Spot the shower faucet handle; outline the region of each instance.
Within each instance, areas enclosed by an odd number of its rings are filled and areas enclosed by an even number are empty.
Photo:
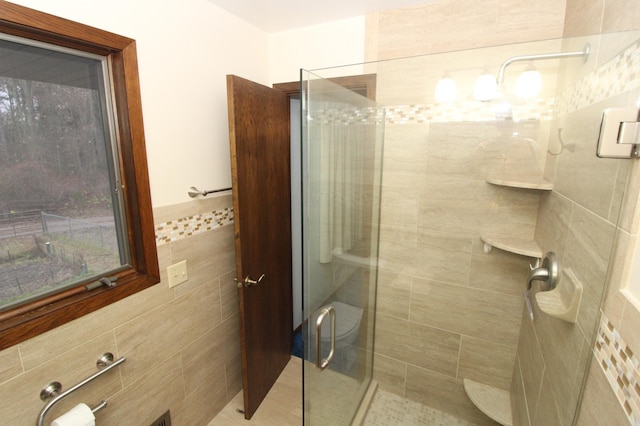
[[[527,281],[527,291],[531,290],[533,280],[534,281],[545,281],[550,289],[552,289],[556,287],[558,281],[559,271],[559,266],[556,254],[553,252],[547,252],[542,262],[542,264],[536,263],[536,267],[531,269]]]

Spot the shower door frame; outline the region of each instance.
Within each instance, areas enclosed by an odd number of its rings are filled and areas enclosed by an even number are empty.
[[[311,338],[310,320],[321,310],[316,307],[311,307],[309,300],[311,299],[304,300],[303,327],[303,339],[305,343],[303,366],[303,418],[305,424],[313,423],[317,420],[322,421],[322,413],[327,414],[330,410],[333,415],[329,414],[337,424],[343,424],[342,420],[349,421],[358,420],[362,414],[363,401],[368,401],[373,396],[372,389],[375,389],[375,382],[372,375],[373,369],[373,339],[375,324],[375,290],[377,279],[377,261],[379,242],[379,220],[380,206],[379,201],[381,186],[382,160],[382,140],[380,138],[384,128],[384,114],[382,114],[383,120],[379,121],[379,112],[382,107],[375,104],[376,92],[377,74],[363,74],[333,78],[320,78],[316,81],[325,81],[331,83],[328,87],[324,87],[321,93],[328,94],[334,94],[354,92],[353,96],[358,96],[365,102],[372,102],[366,106],[360,105],[351,105],[349,100],[342,101],[338,98],[332,102],[343,103],[348,108],[354,108],[367,111],[366,115],[371,113],[371,106],[375,105],[375,112],[373,122],[376,123],[374,133],[369,133],[368,129],[364,129],[369,137],[373,136],[373,141],[376,145],[369,155],[374,155],[370,158],[371,162],[370,177],[373,178],[370,183],[373,190],[371,202],[370,206],[372,215],[369,219],[374,220],[376,232],[372,232],[369,243],[374,251],[365,253],[363,259],[369,259],[368,263],[356,267],[357,271],[360,267],[366,278],[361,282],[367,282],[364,288],[373,285],[374,291],[369,290],[366,292],[368,300],[363,307],[364,311],[363,323],[366,330],[367,338],[360,337],[359,341],[370,342],[370,361],[364,360],[364,370],[358,372],[352,369],[344,373],[339,370],[345,366],[337,367],[337,371],[331,371],[323,372],[324,368],[333,370],[332,366],[336,361],[329,363],[331,356],[324,363],[314,381],[311,377],[318,370],[316,367],[321,363],[316,363],[315,367],[312,359],[315,355],[317,350],[309,347],[314,345],[315,338]],[[322,394],[331,393],[331,389],[335,389],[339,392],[337,396],[342,405],[354,410],[345,413],[342,417],[338,414],[340,411],[337,407],[325,404],[324,410],[319,407],[323,404],[318,401],[312,409],[314,414],[312,419],[310,407],[305,404],[316,400],[307,392],[311,390],[317,391],[315,398]],[[359,387],[357,394],[361,397],[356,401],[351,401],[346,395],[340,396],[345,390],[340,384],[340,376],[344,377],[347,381],[355,379]],[[309,139],[305,133],[307,126],[303,124],[302,128],[303,135],[301,142],[303,147],[302,154],[302,161],[303,165],[310,158],[318,159],[313,155],[309,158],[305,148],[305,141]],[[334,298],[339,299],[338,293],[340,293],[342,286],[339,288],[334,288],[325,300],[325,304],[331,304],[330,300]],[[306,80],[304,78],[306,70],[301,70],[301,81],[297,85],[302,96],[306,98],[305,93],[308,89],[302,87]],[[308,113],[306,110],[309,102],[308,99],[302,99],[301,106],[303,123]],[[303,283],[303,298],[308,298],[307,292],[311,283]],[[303,197],[303,217],[308,221],[308,213],[304,212],[307,208],[307,203]],[[307,222],[303,227],[303,234],[307,235],[309,227]],[[304,271],[305,267],[303,265],[303,275],[309,280],[308,272]],[[330,384],[329,388],[322,391],[323,384],[325,385]],[[343,348],[343,357],[348,353],[347,348]],[[311,190],[303,185],[303,193]],[[336,348],[336,356],[340,357],[340,350]],[[316,329],[320,329],[320,324],[312,326]],[[303,252],[307,249],[303,241]],[[319,377],[324,377],[322,384],[319,380]],[[364,142],[366,146],[369,140],[365,138]],[[360,334],[363,334],[362,327],[360,327]],[[302,182],[306,182],[303,174]],[[365,387],[361,387],[363,383],[367,383]],[[362,351],[361,347],[355,351]],[[319,349],[316,354],[320,356]],[[359,154],[362,151],[356,150]],[[366,171],[365,176],[369,176]],[[369,211],[366,207],[364,211]],[[307,264],[305,260],[302,264]],[[327,378],[329,374],[332,378]],[[307,160],[304,159],[307,154]],[[376,187],[378,192],[376,196]],[[362,372],[364,376],[360,377]],[[347,419],[347,416],[352,416]],[[329,87],[335,85],[335,87]]]

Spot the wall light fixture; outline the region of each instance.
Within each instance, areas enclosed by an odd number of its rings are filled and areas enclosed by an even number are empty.
[[[537,97],[540,93],[542,86],[542,78],[540,73],[531,62],[528,67],[521,73],[516,82],[515,92],[517,97],[524,99],[529,99]]]
[[[443,103],[449,103],[454,101],[456,97],[457,88],[455,82],[447,72],[438,82],[435,89],[435,98],[436,102]]]
[[[485,69],[475,82],[473,96],[475,100],[482,101],[489,101],[495,98],[498,87],[496,79],[492,73],[486,68]]]

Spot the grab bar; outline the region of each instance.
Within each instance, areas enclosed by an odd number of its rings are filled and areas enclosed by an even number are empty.
[[[122,357],[113,362],[113,354],[109,353],[105,353],[97,362],[98,367],[104,366],[105,367],[62,393],[58,394],[61,389],[60,382],[54,382],[48,385],[41,391],[40,395],[41,399],[46,400],[52,398],[43,408],[40,412],[36,424],[38,426],[44,426],[44,421],[47,414],[54,405],[69,395],[112,369],[125,362],[126,358]],[[107,406],[107,401],[102,401],[99,405],[92,409],[93,414],[94,413]]]

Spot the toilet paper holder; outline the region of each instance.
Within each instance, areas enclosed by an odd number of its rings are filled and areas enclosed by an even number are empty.
[[[50,383],[43,388],[40,393],[40,398],[44,401],[49,401],[40,412],[36,424],[38,426],[44,426],[44,421],[47,414],[55,404],[77,390],[114,368],[126,361],[126,357],[122,357],[114,361],[114,357],[111,352],[104,353],[97,361],[96,365],[99,369],[99,371],[90,376],[61,393],[62,385],[56,381]],[[91,409],[94,414],[98,411],[107,406],[107,402],[103,401],[95,407]]]

